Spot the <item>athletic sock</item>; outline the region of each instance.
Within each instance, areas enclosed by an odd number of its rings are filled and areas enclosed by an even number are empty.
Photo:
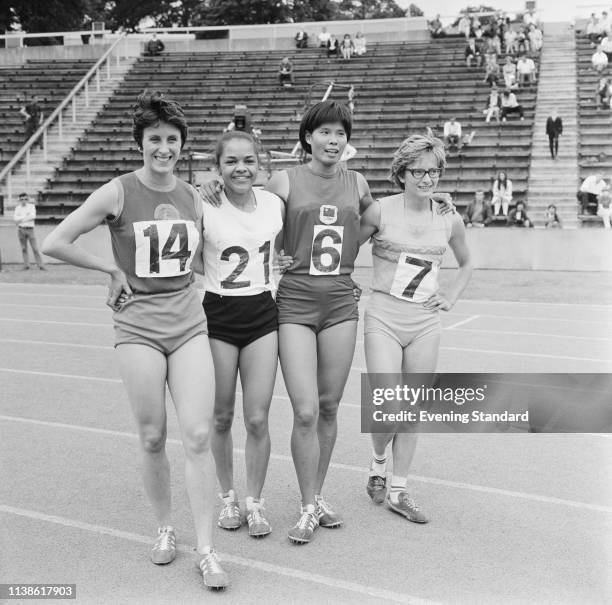
[[[379,457],[374,451],[371,462],[369,474],[371,476],[379,476],[386,477],[386,470],[387,456]]]
[[[236,495],[234,489],[231,489],[227,491],[229,492],[219,494],[221,498],[224,502],[229,502],[237,500],[236,499]]]
[[[406,491],[406,487],[407,477],[402,477],[393,475],[390,489],[389,494],[390,499],[394,502],[398,502],[400,492]]]
[[[245,500],[246,510],[251,510],[260,504],[260,499],[257,499],[250,496],[247,496]]]

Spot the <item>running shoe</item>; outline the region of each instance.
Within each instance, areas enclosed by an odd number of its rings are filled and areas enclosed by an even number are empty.
[[[334,512],[322,497],[316,497],[315,501],[316,507],[316,513],[318,520],[318,524],[322,527],[331,528],[340,527],[343,523],[343,519],[338,513]]]
[[[242,524],[242,520],[238,501],[235,498],[232,490],[229,496],[223,497],[224,506],[219,515],[217,523],[219,527],[228,530],[236,530],[240,528]]]
[[[258,502],[254,503],[252,508],[247,509],[247,519],[249,535],[256,538],[263,537],[271,533],[272,530],[270,524],[264,516],[263,498]]]
[[[381,476],[377,475],[371,475],[368,480],[366,490],[371,499],[377,504],[381,504],[384,502],[386,495],[386,477]]]
[[[165,526],[158,528],[158,536],[153,546],[151,553],[151,561],[157,565],[163,565],[171,563],[175,559],[176,553],[176,540],[174,530],[171,526]]]
[[[208,554],[201,554],[195,551],[195,564],[202,574],[204,585],[209,588],[219,590],[226,588],[230,582],[227,573],[223,570],[217,554],[212,548]]]
[[[297,524],[288,530],[288,537],[291,542],[298,544],[304,544],[310,542],[313,536],[315,530],[318,526],[318,521],[316,511],[308,512],[302,506],[300,519]]]
[[[405,517],[410,521],[416,523],[428,523],[429,519],[421,512],[414,499],[410,498],[407,492],[401,491],[398,496],[398,502],[394,503],[391,499],[389,494],[387,495],[386,500],[387,507],[393,511]]]

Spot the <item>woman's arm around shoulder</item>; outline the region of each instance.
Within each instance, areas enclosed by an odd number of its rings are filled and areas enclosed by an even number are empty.
[[[275,194],[286,204],[289,194],[289,177],[286,170],[273,172],[268,182],[265,187],[265,190]]]
[[[372,201],[372,202],[365,210],[361,216],[360,223],[360,232],[359,241],[360,245],[367,241],[367,240],[379,230],[381,213],[380,208],[380,201]]]
[[[358,189],[359,197],[359,211],[360,215],[364,213],[368,207],[370,207],[374,201],[372,197],[368,183],[364,176],[357,172],[355,172],[357,180]]]

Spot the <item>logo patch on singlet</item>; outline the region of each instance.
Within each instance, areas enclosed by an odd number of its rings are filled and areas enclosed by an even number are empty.
[[[323,224],[328,225],[334,224],[338,218],[338,210],[337,206],[329,205],[321,205],[320,210],[319,219]]]
[[[180,219],[180,215],[177,208],[170,204],[160,204],[155,208],[154,215],[154,220],[175,220]]]

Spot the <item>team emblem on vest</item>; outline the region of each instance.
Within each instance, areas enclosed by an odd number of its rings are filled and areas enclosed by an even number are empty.
[[[322,205],[320,208],[320,212],[319,219],[323,224],[330,225],[336,222],[338,217],[338,207],[331,205]]]

